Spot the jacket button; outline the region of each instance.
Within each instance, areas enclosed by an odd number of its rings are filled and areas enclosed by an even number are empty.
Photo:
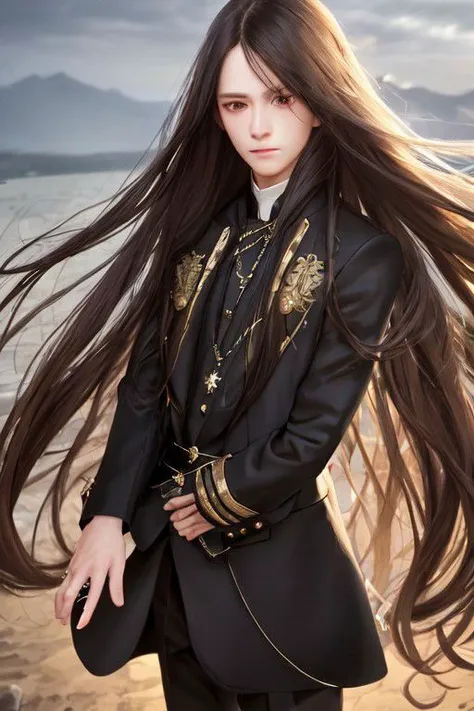
[[[226,534],[229,539],[233,539],[234,537],[234,533],[230,532]]]
[[[261,529],[263,527],[263,523],[260,521],[256,521],[254,525],[255,529]]]
[[[206,404],[202,404],[200,407],[201,412],[204,413],[205,413],[207,409],[207,405]]]
[[[240,532],[242,535],[246,535],[247,531],[247,529],[246,528],[242,528],[241,530],[240,528]]]

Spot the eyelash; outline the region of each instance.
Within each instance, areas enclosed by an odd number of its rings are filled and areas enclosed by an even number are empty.
[[[239,101],[233,101],[223,105],[226,108],[233,112],[239,112],[230,108],[231,106],[236,104],[239,105],[245,105],[243,102]],[[281,99],[279,98],[289,99],[293,99],[293,95],[290,94],[288,95],[281,94],[274,98]],[[290,103],[284,104],[284,107],[290,106],[292,102],[288,102]]]

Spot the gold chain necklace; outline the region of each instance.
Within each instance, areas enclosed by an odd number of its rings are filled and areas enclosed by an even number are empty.
[[[254,230],[249,230],[243,233],[239,238],[239,244],[247,237],[260,231],[266,229],[268,230],[268,234],[264,234],[257,238],[256,240],[242,248],[237,247],[234,252],[234,258],[242,254],[246,251],[254,246],[262,239],[268,238],[272,236],[276,226],[276,219]]]
[[[242,263],[240,259],[240,254],[250,248],[253,245],[249,245],[242,250],[236,249],[234,255],[239,261],[236,272],[239,279],[239,287],[240,291],[234,309],[237,305],[253,275],[257,266],[263,255],[274,231],[276,219],[254,230],[245,231],[239,238],[239,243],[249,236],[266,228],[269,232],[258,239],[254,244],[263,238],[264,244],[257,257],[249,273],[246,277],[239,274],[238,270],[242,268]],[[249,326],[237,339],[231,347],[225,354],[221,354],[218,344],[214,341],[213,350],[216,360],[216,368],[203,379],[206,386],[208,395],[213,392],[218,388],[218,381],[223,380],[219,375],[219,370],[223,362],[243,340],[247,335],[262,319],[262,317]]]
[[[239,243],[242,242],[245,238],[262,230],[267,228],[272,230],[273,232],[276,222],[276,217],[274,220],[267,223],[263,225],[256,229],[253,229],[245,231],[239,238]]]
[[[236,275],[239,280],[239,288],[243,290],[252,277],[255,270],[266,249],[268,243],[272,237],[275,227],[276,220],[273,221],[249,233],[252,234],[261,230],[267,228],[267,232],[263,234],[255,241],[241,249],[237,247],[234,253],[236,269],[235,270]],[[241,254],[257,244],[262,238],[264,241],[264,245],[252,267],[249,274],[246,276],[241,273],[243,266],[241,258]],[[239,239],[239,244],[245,237],[250,235],[246,233]],[[238,304],[239,299],[237,301]]]
[[[222,379],[219,375],[219,370],[223,362],[230,354],[243,340],[247,335],[263,318],[261,318],[249,325],[245,330],[238,338],[227,352],[222,355],[216,342],[213,345],[213,350],[216,360],[216,369],[204,378],[204,384],[206,385],[208,394],[213,392],[218,387],[217,383]]]

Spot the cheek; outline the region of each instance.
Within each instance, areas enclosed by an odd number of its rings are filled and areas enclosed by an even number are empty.
[[[246,142],[246,128],[244,125],[244,120],[237,117],[232,117],[232,119],[221,119],[225,129],[231,141],[236,148],[242,148]]]
[[[297,115],[299,114],[294,115],[290,113],[287,119],[285,129],[285,134],[292,138],[292,142],[295,146],[295,148],[304,146],[310,137],[312,130],[312,119],[305,116]]]
[[[300,144],[306,144],[313,130],[313,115],[307,112],[299,110],[301,111],[295,115],[297,116],[292,116],[292,129],[296,142]]]

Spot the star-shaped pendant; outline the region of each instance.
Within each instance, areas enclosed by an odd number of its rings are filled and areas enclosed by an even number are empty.
[[[207,387],[207,392],[210,393],[218,387],[217,385],[217,381],[220,381],[222,378],[219,377],[217,371],[213,371],[209,376],[205,377],[204,382]]]

